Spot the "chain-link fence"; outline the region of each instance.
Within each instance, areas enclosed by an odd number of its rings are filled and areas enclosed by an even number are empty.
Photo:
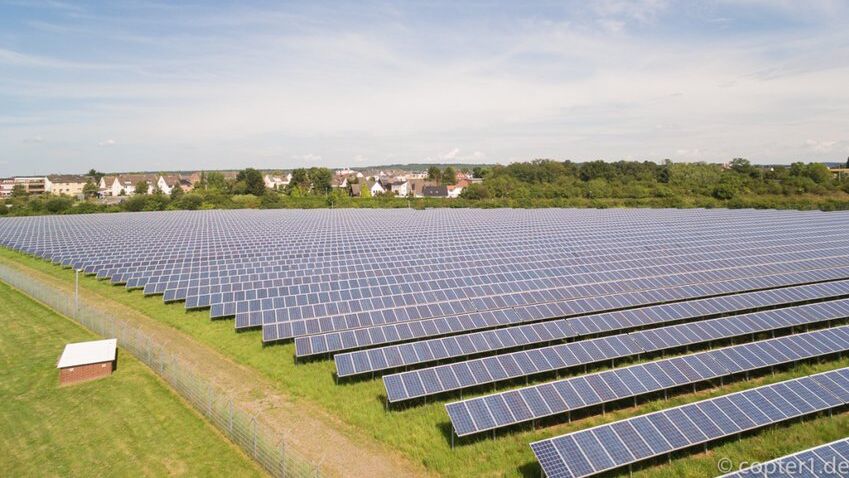
[[[176,391],[273,476],[315,478],[320,476],[319,468],[301,457],[293,450],[287,449],[284,437],[277,431],[240,406],[223,390],[204,377],[190,364],[126,321],[108,315],[89,305],[74,293],[67,293],[35,279],[14,268],[0,263],[0,279],[15,288],[104,337],[117,338],[119,346],[143,362],[170,384]]]

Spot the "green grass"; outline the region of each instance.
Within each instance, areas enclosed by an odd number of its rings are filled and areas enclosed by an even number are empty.
[[[528,446],[530,442],[636,415],[764,384],[849,365],[849,359],[799,366],[793,369],[747,381],[738,381],[726,386],[673,396],[670,400],[657,400],[568,423],[549,424],[534,431],[529,427],[499,432],[496,438],[469,440],[452,449],[446,430],[449,423],[444,408],[446,402],[456,400],[456,396],[392,412],[384,411],[382,400],[384,390],[380,379],[336,385],[333,378],[334,365],[330,360],[298,364],[293,363],[294,344],[262,347],[260,332],[234,333],[232,320],[210,321],[207,311],[186,312],[181,304],[164,305],[160,296],[146,298],[138,291],[131,292],[88,277],[80,286],[132,308],[184,332],[240,362],[258,370],[296,400],[306,400],[319,405],[352,426],[355,433],[370,436],[398,450],[412,460],[423,463],[428,469],[446,476],[538,476],[539,470]],[[832,440],[847,434],[849,427],[849,413],[833,417],[821,417],[762,432],[712,447],[707,454],[695,452],[678,456],[670,465],[663,462],[637,470],[635,475],[650,477],[680,476],[697,477],[717,474],[716,463],[719,458],[727,457],[735,462],[742,460],[765,460]],[[71,281],[72,273],[44,262],[1,249],[0,256],[21,262],[28,266]]]
[[[97,337],[0,282],[0,316],[2,323],[0,334],[0,427],[0,469],[4,476],[183,476],[263,476],[262,472],[245,456],[169,390],[152,372],[125,352],[119,352],[118,368],[112,376],[105,379],[59,388],[56,361],[66,343],[93,339]]]

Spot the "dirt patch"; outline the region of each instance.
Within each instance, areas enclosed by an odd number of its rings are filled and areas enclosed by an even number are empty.
[[[179,351],[178,355],[207,380],[227,390],[238,405],[252,413],[286,438],[286,443],[311,463],[320,464],[321,473],[328,476],[375,477],[431,476],[421,465],[411,462],[399,453],[356,431],[318,406],[301,399],[296,405],[270,380],[255,369],[239,364],[215,350],[195,340],[187,334],[162,323],[136,310],[87,289],[80,288],[80,301],[88,307],[116,316],[132,324],[157,341],[167,350]],[[70,294],[74,285],[11,260],[0,258],[0,262],[21,271],[49,287]],[[356,440],[349,437],[360,435]]]

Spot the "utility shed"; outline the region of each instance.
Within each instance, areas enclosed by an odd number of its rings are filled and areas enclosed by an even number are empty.
[[[67,344],[56,367],[60,370],[60,385],[66,385],[101,378],[112,374],[116,364],[117,339],[106,339],[79,343]]]

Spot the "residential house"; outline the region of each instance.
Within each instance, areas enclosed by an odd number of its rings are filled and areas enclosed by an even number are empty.
[[[266,188],[276,190],[281,189],[287,186],[290,182],[292,177],[291,173],[284,176],[279,175],[265,174],[263,179]]]
[[[104,175],[100,180],[98,185],[99,193],[101,197],[117,196],[120,195],[121,188],[119,180],[117,175]]]
[[[448,193],[447,197],[452,198],[457,198],[462,193],[463,189],[471,183],[467,179],[462,179],[457,181],[454,185],[447,185]]]
[[[372,196],[374,196],[385,192],[379,181],[367,180],[363,180],[358,183],[351,185],[352,196],[357,197],[361,197],[362,188],[367,186]]]
[[[33,195],[38,194],[42,194],[46,192],[46,177],[42,176],[35,176],[31,177],[14,177],[14,185],[23,185],[27,193]]]
[[[423,188],[426,186],[437,186],[436,182],[430,181],[426,179],[422,178],[418,178],[414,179],[408,179],[407,183],[407,187],[408,193],[415,197],[424,197]]]
[[[435,185],[433,186],[425,186],[422,191],[423,197],[435,197],[448,198],[448,186],[444,185]]]
[[[195,185],[199,183],[201,179],[201,172],[194,172],[187,176],[181,176],[181,185],[186,192],[190,191],[194,189]]]
[[[15,183],[14,178],[2,178],[0,181],[0,197],[4,197],[3,198],[11,196]]]
[[[54,195],[82,196],[84,187],[92,178],[81,175],[48,175],[45,179],[45,191]]]
[[[348,188],[348,175],[335,175],[331,180],[331,187],[336,188]]]
[[[402,197],[406,197],[409,191],[408,186],[408,181],[404,180],[402,181],[395,181],[390,184],[390,188],[389,190],[397,196]]]
[[[180,175],[176,174],[169,174],[167,175],[159,175],[159,177],[156,181],[156,184],[163,193],[170,195],[172,191],[175,187],[181,187],[181,179]]]
[[[118,176],[118,194],[112,194],[115,195],[121,195],[122,190],[125,195],[132,195],[135,193],[136,185],[142,181],[146,182],[148,186],[146,194],[151,194],[153,191],[155,186],[160,186],[161,190],[160,182],[161,176],[154,174],[122,174]],[[170,194],[170,188],[168,192]]]

